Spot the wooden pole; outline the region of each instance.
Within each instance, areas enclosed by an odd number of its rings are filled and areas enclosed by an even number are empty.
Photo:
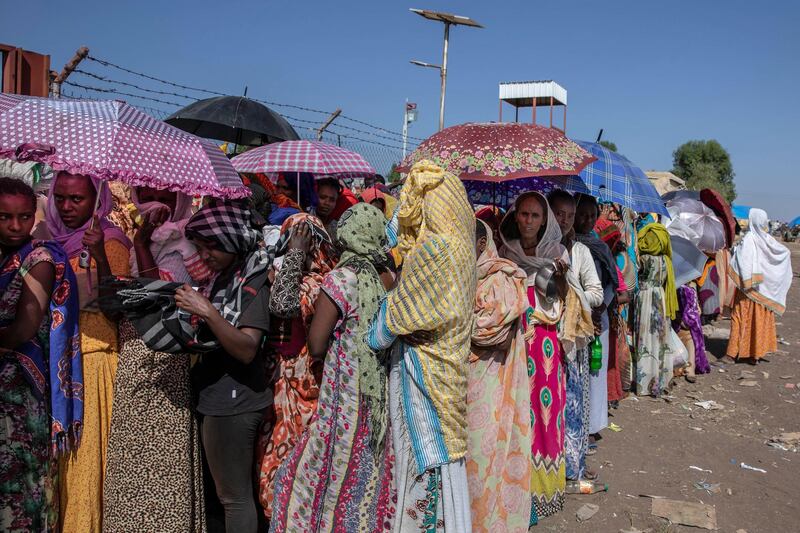
[[[53,80],[51,87],[51,91],[56,98],[60,98],[61,94],[61,85],[85,58],[89,55],[89,51],[88,47],[84,46],[77,50],[75,54],[65,65],[61,72]]]
[[[322,136],[324,132],[334,121],[343,111],[340,109],[336,109],[322,126],[318,129],[317,134],[317,140],[320,141],[322,140]]]

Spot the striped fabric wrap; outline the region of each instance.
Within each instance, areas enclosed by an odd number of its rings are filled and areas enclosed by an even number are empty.
[[[453,462],[466,454],[466,398],[470,341],[474,319],[472,311],[476,288],[475,218],[464,187],[459,179],[429,161],[420,161],[412,167],[403,188],[396,212],[398,246],[404,258],[403,272],[398,285],[387,297],[386,326],[393,335],[407,335],[417,331],[434,331],[434,342],[418,346],[413,351],[415,370],[421,375],[423,387],[430,396],[447,454],[437,454]],[[436,465],[417,465],[421,468]]]

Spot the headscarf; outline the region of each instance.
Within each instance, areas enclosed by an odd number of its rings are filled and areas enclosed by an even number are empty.
[[[83,376],[78,317],[79,307],[76,277],[62,248],[51,241],[30,241],[18,250],[0,260],[0,292],[5,292],[18,273],[27,256],[36,248],[45,247],[52,258],[55,268],[55,275],[49,301],[50,324],[48,329],[47,354],[37,339],[31,339],[0,357],[0,370],[15,357],[18,361],[35,397],[40,400],[49,399],[49,413],[51,421],[51,449],[53,457],[75,449],[79,445],[83,424]],[[0,321],[0,326],[7,325]]]
[[[599,267],[598,274],[603,288],[611,286],[615,294],[618,289],[618,282],[616,261],[608,244],[590,232],[586,234],[580,234],[576,232],[576,240],[589,248],[593,259]],[[577,194],[578,204],[583,196]]]
[[[227,286],[218,288],[215,294],[210,295],[212,304],[229,323],[236,326],[243,311],[255,296],[257,292],[266,282],[268,270],[276,254],[285,244],[286,239],[282,240],[273,248],[259,248],[260,233],[250,225],[250,211],[239,204],[231,203],[221,203],[212,207],[205,207],[194,214],[185,226],[185,234],[188,239],[198,238],[213,244],[214,248],[237,256],[241,262]]]
[[[412,167],[403,186],[395,216],[396,225],[386,228],[392,246],[396,242],[405,262],[398,286],[388,295],[386,302],[386,327],[394,335],[407,335],[421,330],[434,332],[434,341],[405,350],[420,363],[424,387],[438,416],[445,449],[431,455],[417,446],[414,452],[426,462],[445,456],[450,460],[457,460],[466,454],[466,391],[476,283],[475,218],[462,181],[426,159]],[[434,465],[417,463],[419,471]]]
[[[665,226],[659,223],[652,223],[643,227],[638,233],[638,244],[640,253],[655,256],[663,256],[667,267],[667,275],[665,291],[665,297],[666,311],[667,315],[670,319],[674,319],[678,310],[677,292],[676,292],[674,272],[671,258],[672,253],[670,236]]]
[[[476,321],[472,336],[472,345],[489,347],[500,344],[506,340],[512,327],[528,307],[526,291],[526,274],[512,261],[500,258],[495,244],[491,236],[491,227],[479,218],[476,223],[485,225],[487,234],[487,245],[477,261],[477,286],[474,310]]]
[[[535,190],[520,194],[506,214],[500,226],[500,236],[503,244],[500,250],[500,255],[516,263],[527,274],[528,286],[535,287],[535,278],[541,268],[551,265],[555,259],[560,259],[569,264],[569,256],[566,249],[561,242],[562,236],[560,228],[545,196]],[[546,223],[543,233],[539,239],[536,247],[535,256],[526,255],[520,243],[519,232],[515,216],[517,208],[524,200],[531,197],[537,197],[546,208]],[[547,303],[545,297],[537,289],[537,297],[536,306],[533,312],[535,320],[544,324],[554,324],[558,322],[562,312],[562,302],[557,300],[551,304]]]
[[[614,250],[618,243],[620,243],[622,238],[622,234],[616,225],[606,218],[599,218],[594,226],[594,230],[602,241],[605,242],[609,249],[614,253]]]
[[[152,232],[150,250],[153,256],[153,260],[159,271],[159,277],[168,281],[184,282],[208,280],[211,276],[211,272],[202,262],[194,245],[184,237],[184,228],[192,214],[192,197],[180,192],[176,192],[176,201],[175,210],[170,212],[170,218]],[[139,212],[140,216],[144,216],[150,211],[168,206],[159,202],[149,202],[143,203],[139,200],[137,188],[132,188],[130,194],[131,200]],[[135,254],[130,254],[131,277],[139,276],[138,263]]]
[[[371,448],[376,454],[384,448],[383,443],[386,430],[386,383],[387,375],[384,352],[371,349],[366,340],[371,318],[375,316],[385,292],[377,267],[384,264],[386,256],[384,250],[387,244],[385,229],[385,216],[380,210],[369,204],[359,203],[344,212],[340,218],[337,227],[337,246],[342,252],[337,269],[346,267],[353,270],[357,278],[359,320],[358,329],[355,333],[354,357],[358,360],[360,377],[359,382],[359,391],[370,407],[370,434]]]
[[[780,316],[785,310],[786,297],[792,281],[792,272],[790,251],[767,232],[769,222],[766,211],[754,207],[749,214],[749,229],[733,252],[730,275],[737,287],[752,300],[766,307]]]
[[[330,220],[338,220],[345,211],[358,203],[358,199],[352,191],[348,187],[343,187],[339,193],[336,205],[329,216]]]
[[[62,221],[55,202],[54,190],[58,180],[66,173],[59,173],[53,180],[48,196],[46,218],[48,230],[53,239],[60,244],[70,258],[78,256],[83,249],[82,240],[85,232],[90,228],[93,218],[89,219],[84,225],[76,229],[67,228]],[[89,176],[95,191],[101,191],[98,207],[94,214],[98,217],[106,240],[117,240],[128,248],[131,248],[132,244],[126,235],[107,218],[113,208],[113,199],[111,191],[107,184],[100,185],[102,180]]]
[[[293,229],[304,223],[308,225],[311,232],[311,243],[308,255],[311,259],[311,265],[307,272],[304,267],[303,276],[300,285],[300,306],[304,324],[308,325],[313,317],[315,304],[325,275],[335,266],[334,254],[331,240],[322,223],[317,217],[306,213],[298,213],[287,218],[280,230],[282,236],[288,239]]]

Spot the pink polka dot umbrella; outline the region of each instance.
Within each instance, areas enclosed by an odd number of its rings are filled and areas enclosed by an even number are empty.
[[[147,186],[181,192],[191,195],[205,195],[223,198],[241,198],[249,195],[249,191],[222,151],[212,142],[187,133],[154,118],[121,101],[100,101],[39,98],[6,94],[0,94],[0,156],[21,161],[36,161],[50,165],[53,169],[108,180],[119,180],[134,186]]]
[[[421,160],[427,159],[465,180],[474,180],[497,183],[521,178],[567,176],[577,175],[582,169],[596,158],[555,129],[532,124],[516,123],[468,123],[447,128],[433,135],[421,143],[418,148],[405,159],[397,171],[408,172],[413,164]]]

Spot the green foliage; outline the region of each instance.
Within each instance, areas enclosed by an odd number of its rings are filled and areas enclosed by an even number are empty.
[[[601,140],[598,144],[599,144],[604,147],[613,152],[617,152],[618,151],[617,146],[614,142],[605,140]]]
[[[393,164],[390,171],[386,177],[387,184],[392,184],[400,181],[402,178],[401,174],[396,170],[397,165]]]
[[[686,181],[687,189],[698,190],[709,188],[716,190],[729,202],[733,202],[736,196],[733,167],[728,152],[715,140],[695,140],[684,143],[673,152],[673,173]]]

